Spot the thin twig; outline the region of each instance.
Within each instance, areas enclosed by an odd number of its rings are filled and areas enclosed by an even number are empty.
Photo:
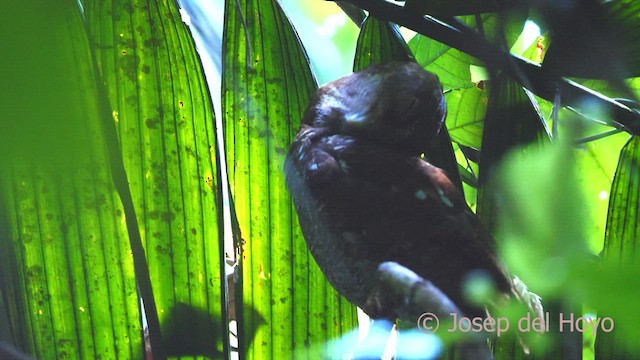
[[[619,133],[623,131],[618,129],[614,129],[609,131],[583,138],[579,139],[575,141],[575,145],[579,145],[594,141],[614,135]]]
[[[558,139],[559,133],[559,115],[562,104],[560,91],[557,88],[554,95],[552,115],[552,136],[554,139]]]

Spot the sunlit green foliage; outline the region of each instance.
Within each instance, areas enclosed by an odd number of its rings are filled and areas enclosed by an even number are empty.
[[[299,128],[302,115],[316,87],[304,50],[277,1],[248,0],[226,3],[225,36],[223,40],[223,119],[229,180],[240,230],[243,240],[239,269],[242,277],[235,307],[243,309],[238,319],[241,329],[241,355],[251,359],[267,359],[277,357],[314,357],[326,351],[324,343],[356,327],[355,309],[329,285],[306,248],[284,180],[283,166],[288,147]]]
[[[3,92],[0,109],[0,127],[2,134],[0,165],[0,257],[0,282],[10,323],[8,341],[41,359],[72,358],[94,358],[103,353],[113,358],[140,358],[143,352],[141,319],[133,265],[122,203],[112,181],[107,137],[103,130],[103,118],[89,45],[77,4],[70,2],[31,1],[8,5],[0,16],[3,38],[10,50],[0,60]]]

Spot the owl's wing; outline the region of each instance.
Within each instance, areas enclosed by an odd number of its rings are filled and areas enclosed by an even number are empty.
[[[347,136],[322,133],[322,129],[309,127],[300,132],[289,153],[289,161],[302,175],[304,183],[319,208],[328,215],[330,225],[346,236],[344,240],[364,245],[356,250],[384,260],[397,261],[429,279],[437,278],[460,277],[464,275],[455,271],[476,269],[490,274],[501,291],[509,291],[510,283],[494,254],[491,237],[483,228],[476,216],[469,208],[460,192],[449,179],[444,171],[420,158],[409,155],[405,152]],[[450,259],[449,263],[442,266],[438,263],[439,258]]]
[[[452,226],[457,225],[467,232],[468,236],[460,236],[459,246],[461,251],[469,253],[493,253],[492,247],[494,242],[490,235],[482,225],[476,215],[468,206],[461,191],[454,185],[444,170],[433,165],[424,159],[416,156],[408,156],[400,152],[386,148],[381,148],[365,143],[354,142],[352,146],[341,152],[333,152],[333,156],[341,163],[348,167],[348,172],[352,177],[361,179],[361,181],[374,183],[382,191],[388,190],[398,202],[403,204],[420,216],[435,216],[440,221]],[[477,241],[470,241],[472,236]],[[459,234],[453,230],[451,234]]]
[[[325,191],[336,191],[341,192],[341,188],[360,186],[372,191],[371,195],[381,192],[390,193],[400,201],[406,202],[410,207],[434,209],[466,217],[471,222],[477,222],[475,215],[468,207],[461,193],[450,180],[445,171],[420,158],[392,148],[342,135],[327,135],[322,128],[315,128],[305,126],[293,144],[289,155],[295,167],[302,172],[307,183],[313,188],[318,188],[318,193]]]

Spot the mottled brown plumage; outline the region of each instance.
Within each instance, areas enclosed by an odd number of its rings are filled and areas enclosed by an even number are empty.
[[[500,291],[509,292],[512,285],[498,264],[486,233],[458,190],[443,171],[421,158],[421,154],[440,129],[446,112],[442,88],[436,76],[425,71],[414,63],[392,63],[385,65],[378,65],[335,81],[319,89],[304,116],[302,128],[293,141],[287,156],[285,168],[287,184],[293,199],[303,233],[312,254],[331,284],[352,303],[364,308],[374,285],[374,275],[379,264],[386,261],[397,262],[434,283],[468,315],[481,315],[481,309],[469,304],[462,295],[462,284],[470,271],[479,270],[491,276]]]

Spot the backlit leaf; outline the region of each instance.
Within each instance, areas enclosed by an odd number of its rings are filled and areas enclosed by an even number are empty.
[[[80,11],[75,1],[30,1],[6,4],[0,17],[1,33],[10,51],[0,59],[4,90],[0,108],[0,126],[3,138],[0,163],[0,215],[3,226],[1,240],[0,282],[13,327],[14,343],[37,358],[45,359],[108,358],[135,359],[143,357],[142,327],[132,259],[122,204],[112,182],[101,108],[90,49]]]
[[[236,289],[236,296],[241,295],[244,309],[240,323],[242,356],[252,359],[289,358],[295,353],[297,357],[321,357],[326,340],[338,337],[355,326],[355,308],[337,294],[328,283],[310,255],[302,236],[284,180],[283,164],[288,148],[299,127],[301,117],[315,89],[315,83],[309,69],[308,61],[297,36],[276,0],[242,0],[238,7],[234,1],[227,2],[225,12],[225,33],[223,41],[223,105],[225,140],[229,178],[237,216],[244,242],[241,261],[242,271],[242,289]]]
[[[140,2],[129,0],[112,0],[102,1],[84,0],[84,7],[99,66],[110,99],[124,163],[146,253],[155,301],[167,352],[171,355],[214,355],[223,352],[227,332],[226,317],[223,313],[223,258],[221,214],[222,210],[213,111],[207,86],[189,29],[182,21],[175,2],[167,0]],[[189,323],[180,322],[179,317],[190,317]]]

